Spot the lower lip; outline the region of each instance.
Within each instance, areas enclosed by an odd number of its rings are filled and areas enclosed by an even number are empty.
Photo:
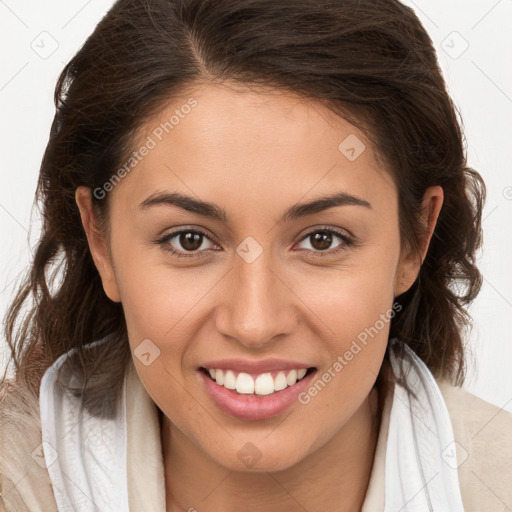
[[[316,370],[307,375],[295,384],[284,389],[269,395],[238,394],[236,391],[228,389],[218,384],[208,376],[203,371],[199,370],[199,374],[205,385],[207,391],[213,400],[222,411],[236,418],[247,420],[258,420],[267,419],[282,413],[294,403],[298,401],[299,394],[305,390],[309,385]]]

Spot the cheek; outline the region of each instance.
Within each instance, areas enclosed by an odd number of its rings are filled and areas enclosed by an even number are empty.
[[[193,269],[181,269],[171,266],[171,256],[150,242],[140,240],[140,234],[130,233],[126,226],[120,225],[112,239],[113,256],[115,263],[115,272],[129,334],[134,340],[148,338],[163,339],[177,328],[181,328],[181,321],[194,306],[202,294],[202,288],[206,288],[204,281]],[[126,243],[127,239],[135,242]]]
[[[318,317],[320,327],[323,331],[322,336],[334,339],[335,349],[343,348],[347,341],[357,337],[364,329],[373,325],[385,314],[389,316],[394,294],[394,279],[398,254],[391,244],[381,244],[377,247],[363,249],[351,258],[347,258],[346,263],[332,269],[323,269],[300,274],[294,281],[294,291]],[[382,327],[379,321],[378,326]]]
[[[317,273],[317,279],[304,278],[296,294],[305,298],[308,307],[320,321],[316,322],[319,338],[323,339],[330,356],[330,362],[316,377],[322,381],[316,388],[323,391],[312,390],[313,397],[305,397],[305,402],[310,398],[327,411],[332,400],[339,398],[352,411],[369,391],[378,374],[387,345],[390,324],[395,315],[393,307],[394,279],[396,265],[399,255],[398,239],[391,237],[372,247],[361,250],[360,255],[345,266],[324,274]],[[347,409],[341,407],[338,420],[342,421]]]
[[[207,291],[204,286],[198,283],[198,279],[190,274],[188,279],[179,276],[178,272],[167,269],[150,269],[134,268],[132,273],[127,268],[120,278],[123,282],[121,296],[129,335],[134,344],[138,339],[151,338],[160,345],[165,341],[167,350],[179,351],[182,344],[181,340],[191,339],[193,324],[200,309],[198,305],[199,300]]]
[[[321,321],[316,323],[321,330],[318,334],[330,356],[324,367],[320,368],[310,386],[299,399],[307,410],[314,410],[315,414],[304,416],[304,424],[307,429],[318,428],[315,417],[323,416],[323,437],[319,437],[314,444],[319,446],[339,429],[355,412],[369,393],[379,372],[387,345],[390,323],[394,316],[393,299],[394,257],[372,258],[359,262],[352,267],[328,276],[323,280],[310,283],[307,304]],[[299,293],[306,294],[306,285]]]
[[[201,349],[199,343],[202,338],[200,331],[210,321],[215,301],[215,286],[225,274],[225,269],[219,268],[202,271],[198,268],[178,268],[164,262],[171,256],[158,255],[158,250],[134,247],[119,263],[116,273],[127,327],[128,337],[134,360],[138,365],[141,378],[155,401],[160,405],[165,405],[165,397],[174,396],[173,401],[183,394],[176,382],[196,377],[188,371],[200,356]],[[138,364],[137,357],[142,350],[143,344],[159,355],[149,367]],[[162,403],[156,399],[162,398]]]

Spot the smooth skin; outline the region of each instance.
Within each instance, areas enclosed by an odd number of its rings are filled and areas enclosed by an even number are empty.
[[[75,196],[92,254],[108,298],[123,304],[132,354],[142,340],[149,339],[160,349],[160,355],[147,367],[134,355],[133,359],[141,381],[164,415],[162,438],[168,512],[195,509],[199,512],[281,512],[294,511],[352,512],[361,508],[368,485],[378,433],[371,423],[377,407],[376,391],[371,391],[382,363],[389,335],[389,323],[306,405],[298,403],[271,419],[253,421],[237,419],[222,412],[205,391],[198,369],[204,361],[234,357],[255,360],[276,357],[304,362],[322,374],[349,349],[352,341],[393,307],[394,297],[411,287],[424,260],[443,200],[442,187],[429,187],[423,199],[425,234],[421,259],[400,246],[397,190],[390,175],[377,164],[373,150],[363,133],[317,101],[265,89],[246,89],[225,85],[201,85],[166,106],[140,129],[138,149],[161,123],[169,120],[174,111],[192,97],[198,102],[110,193],[109,237],[99,231],[91,205],[91,190],[79,186]],[[217,205],[227,212],[227,224],[165,203],[141,209],[140,204],[156,191],[179,192]],[[372,206],[341,205],[293,220],[279,221],[283,212],[291,206],[341,191],[363,198]],[[193,246],[181,244],[179,235],[161,244],[153,242],[182,228],[199,229],[208,233]],[[351,247],[335,234],[326,250],[310,236],[327,227],[335,228],[356,242]],[[262,247],[262,252],[251,264],[238,255],[236,249],[249,235]],[[352,133],[367,146],[353,162],[337,146]],[[237,454],[251,442],[262,455],[256,465],[248,468]],[[165,245],[190,256],[178,257],[165,250]]]

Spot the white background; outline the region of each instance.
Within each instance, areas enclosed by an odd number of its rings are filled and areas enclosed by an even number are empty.
[[[512,316],[512,242],[512,129],[510,125],[512,114],[512,0],[420,0],[403,2],[415,10],[434,42],[449,91],[462,115],[468,150],[468,163],[482,174],[488,189],[488,197],[484,212],[484,248],[479,264],[484,276],[483,288],[470,310],[475,326],[469,340],[472,354],[468,353],[469,369],[465,387],[478,396],[512,412],[512,338],[508,321]],[[17,283],[31,258],[31,253],[39,235],[40,223],[38,210],[32,208],[40,162],[47,142],[54,110],[53,92],[60,70],[78,49],[113,2],[109,0],[75,2],[51,0],[43,2],[16,0],[0,0],[0,43],[2,63],[0,77],[0,139],[1,143],[0,204],[0,314],[4,315]],[[0,342],[0,354],[5,362],[6,344],[4,337]]]

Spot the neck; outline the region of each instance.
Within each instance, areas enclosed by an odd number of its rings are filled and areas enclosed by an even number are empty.
[[[306,457],[293,466],[277,472],[233,472],[219,465],[193,444],[164,415],[162,419],[162,447],[164,459],[167,512],[189,511],[210,512],[221,510],[228,512],[243,510],[250,512],[294,512],[298,510],[321,510],[325,512],[352,512],[360,510],[365,498],[374,458],[380,421],[378,414],[378,395],[376,386],[361,406],[345,425],[319,449]]]

